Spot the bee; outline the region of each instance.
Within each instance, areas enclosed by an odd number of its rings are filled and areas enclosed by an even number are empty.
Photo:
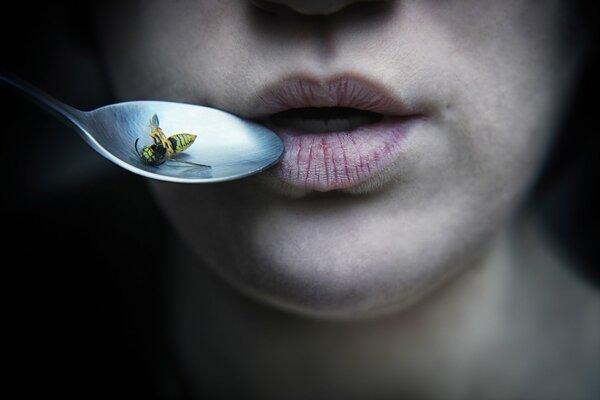
[[[135,151],[143,162],[149,165],[157,166],[169,160],[203,167],[209,167],[209,166],[172,158],[175,154],[183,152],[193,144],[197,136],[193,134],[185,133],[175,134],[167,137],[159,125],[158,117],[155,113],[150,120],[149,126],[151,130],[149,135],[153,141],[151,145],[143,147],[140,152],[138,145],[139,138],[137,138],[134,144]]]

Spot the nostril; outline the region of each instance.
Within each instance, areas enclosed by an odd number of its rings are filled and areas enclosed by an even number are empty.
[[[392,2],[388,0],[382,0],[380,1],[363,1],[354,3],[348,6],[344,11],[352,11],[356,13],[364,14],[368,14],[377,13],[381,11],[387,10],[390,6]]]
[[[390,2],[389,0],[296,0],[250,0],[253,5],[262,10],[267,12],[276,14],[289,13],[295,13],[310,16],[325,16],[337,13],[350,8],[366,12],[378,11],[388,6]]]
[[[263,11],[274,14],[278,14],[294,12],[294,10],[289,6],[271,1],[251,0],[251,3],[258,8]]]

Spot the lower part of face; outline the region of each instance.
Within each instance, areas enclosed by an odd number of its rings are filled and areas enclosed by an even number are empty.
[[[245,293],[279,307],[313,315],[344,316],[372,314],[401,308],[419,299],[455,272],[474,262],[494,235],[513,214],[535,178],[565,104],[578,53],[565,37],[566,11],[561,2],[485,1],[464,0],[444,2],[429,0],[390,2],[380,9],[363,13],[355,4],[320,16],[306,10],[264,11],[245,1],[124,3],[101,28],[103,46],[114,88],[121,99],[156,99],[189,102],[220,108],[249,118],[268,117],[256,114],[258,93],[291,77],[308,77],[317,82],[327,82],[330,77],[358,77],[376,83],[414,115],[402,139],[401,149],[384,169],[360,184],[341,187],[293,186],[271,172],[235,182],[207,185],[152,184],[153,190],[182,237],[198,254],[200,264],[211,268]]]

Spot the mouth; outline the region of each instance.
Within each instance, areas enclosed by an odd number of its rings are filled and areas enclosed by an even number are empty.
[[[366,80],[343,76],[325,80],[310,78],[299,78],[287,79],[269,87],[258,96],[255,102],[257,113],[261,114],[259,121],[277,133],[283,141],[285,149],[282,159],[269,173],[291,188],[312,191],[326,192],[331,190],[348,189],[362,185],[379,176],[395,162],[403,151],[410,128],[422,115],[417,110],[412,110],[377,84]]]
[[[374,124],[382,119],[384,115],[377,113],[358,109],[343,107],[331,107],[323,108],[314,107],[310,108],[304,108],[292,109],[275,114],[268,119],[275,126],[285,129],[293,129],[299,132],[312,133],[325,133],[348,132],[366,125]]]

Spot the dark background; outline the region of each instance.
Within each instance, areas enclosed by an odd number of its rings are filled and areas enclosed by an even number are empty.
[[[11,339],[7,344],[14,357],[8,357],[11,379],[23,397],[29,394],[53,394],[63,399],[168,398],[186,398],[186,391],[171,357],[167,332],[162,320],[166,297],[161,268],[169,256],[157,247],[169,234],[170,229],[149,193],[143,179],[117,167],[98,155],[71,130],[5,86],[0,85],[2,133],[2,217],[4,234],[3,247],[8,316],[4,325]],[[107,87],[101,61],[95,53],[95,42],[87,9],[75,2],[53,2],[45,5],[16,4],[4,9],[0,40],[2,47],[0,69],[16,74],[71,105],[86,111],[114,101]],[[546,171],[539,182],[532,200],[558,247],[579,265],[577,272],[594,284],[599,284],[597,217],[598,153],[598,45],[595,45],[583,74],[578,95]],[[598,21],[598,6],[587,4],[586,15],[590,21]],[[598,42],[598,29],[594,28],[594,43]]]
[[[8,353],[9,380],[22,398],[51,395],[62,399],[187,398],[185,390],[170,359],[169,344],[162,321],[166,295],[160,267],[169,257],[158,246],[169,234],[169,228],[149,192],[143,179],[117,167],[96,153],[69,128],[4,85],[0,84],[1,123],[3,136],[2,153],[2,225],[5,238],[2,242],[8,316],[3,325],[9,336]],[[49,2],[45,5],[15,4],[3,9],[0,42],[1,70],[16,74],[70,105],[86,110],[113,102],[94,51],[94,41],[84,9],[74,3]]]

